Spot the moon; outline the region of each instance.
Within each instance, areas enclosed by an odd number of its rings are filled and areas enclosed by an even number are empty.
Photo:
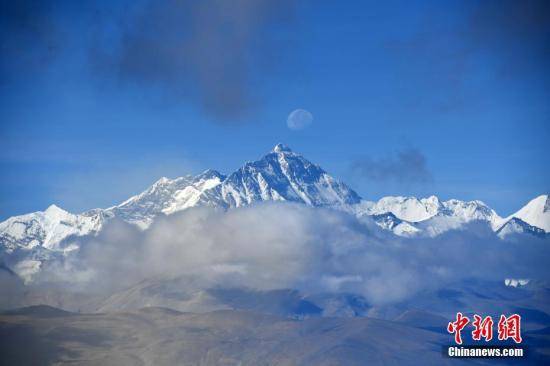
[[[309,126],[313,121],[313,115],[308,111],[304,109],[296,109],[289,114],[287,118],[287,125],[289,129],[294,130],[300,130],[305,128]]]

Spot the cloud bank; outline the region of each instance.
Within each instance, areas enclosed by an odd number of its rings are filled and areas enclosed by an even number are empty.
[[[363,295],[370,303],[381,305],[404,300],[420,291],[443,288],[450,283],[464,279],[502,280],[506,278],[549,279],[550,275],[546,261],[550,252],[548,241],[532,238],[516,242],[501,242],[486,225],[474,224],[466,231],[452,231],[433,239],[405,239],[396,237],[380,230],[370,220],[360,221],[345,213],[326,209],[310,208],[302,205],[268,203],[223,212],[208,208],[196,208],[161,219],[145,232],[120,222],[112,222],[99,236],[82,241],[80,251],[66,261],[48,267],[40,275],[41,281],[95,291],[111,292],[128,287],[144,279],[181,277],[190,279],[199,288],[224,287],[243,287],[261,290],[292,288],[307,293],[330,292],[350,292]]]

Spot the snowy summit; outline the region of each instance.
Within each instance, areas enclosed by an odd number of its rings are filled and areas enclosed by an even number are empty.
[[[502,238],[525,233],[545,237],[550,230],[550,200],[547,194],[534,199],[514,214],[504,219],[481,201],[441,200],[435,196],[419,199],[415,197],[384,197],[375,202],[364,200],[353,190],[301,155],[292,151],[288,146],[279,143],[268,153],[256,161],[246,163],[228,176],[211,169],[195,176],[186,176],[173,179],[163,177],[143,192],[134,196],[119,204],[105,209],[95,209],[79,214],[72,214],[53,204],[44,211],[9,218],[0,224],[0,253],[39,260],[57,252],[62,253],[76,249],[70,241],[71,237],[97,234],[106,222],[116,217],[145,230],[160,216],[169,215],[189,208],[203,206],[230,209],[267,201],[289,201],[316,207],[326,207],[351,213],[359,218],[371,220],[380,227],[400,236],[435,236],[452,229],[459,229],[469,222],[476,221],[484,222]]]

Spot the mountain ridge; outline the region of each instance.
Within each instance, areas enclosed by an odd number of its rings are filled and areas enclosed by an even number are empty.
[[[539,235],[550,232],[550,200],[547,195],[538,196],[514,214],[503,218],[481,201],[462,201],[454,199],[443,201],[434,195],[424,198],[393,196],[384,197],[375,202],[362,199],[354,190],[330,175],[318,165],[311,162],[285,145],[277,144],[274,148],[258,160],[246,163],[231,174],[225,175],[215,170],[209,169],[195,176],[189,175],[173,179],[162,177],[142,192],[129,198],[120,204],[103,209],[88,210],[80,214],[74,214],[53,205],[42,211],[11,217],[0,223],[0,251],[11,253],[19,249],[28,250],[43,248],[48,250],[63,251],[75,249],[61,244],[67,237],[97,234],[105,223],[114,218],[118,218],[146,230],[158,216],[169,215],[192,207],[203,206],[230,209],[265,201],[283,201],[296,202],[315,207],[327,207],[345,211],[359,217],[370,217],[382,228],[401,236],[427,235],[434,236],[450,229],[455,229],[470,221],[479,220],[487,222],[496,233],[503,237],[512,233],[531,233]],[[513,219],[520,219],[524,225]]]

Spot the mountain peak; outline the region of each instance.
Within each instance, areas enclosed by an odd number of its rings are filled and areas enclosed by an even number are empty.
[[[312,163],[299,154],[293,153],[291,149],[283,144],[277,144],[271,152],[256,161],[247,163],[225,179],[220,188],[223,201],[227,203],[227,207],[238,207],[261,201],[283,201],[300,202],[312,206],[338,206],[357,203],[361,200],[357,194],[344,184],[333,178],[319,166]]]
[[[518,218],[522,220],[528,224],[542,229],[546,231],[546,232],[550,232],[550,200],[547,194],[545,194],[537,197],[528,202],[525,206],[515,213],[511,215],[508,219],[514,217]]]
[[[542,194],[544,195],[540,195],[528,202],[527,206],[536,207],[540,208],[544,211],[547,211],[550,207],[550,196],[547,194]]]
[[[45,214],[50,215],[62,214],[66,214],[68,212],[66,211],[54,204],[52,204],[45,210]]]
[[[292,150],[287,146],[281,143],[278,143],[273,149],[273,151],[277,153],[284,152],[292,152]]]
[[[207,169],[193,178],[197,181],[202,179],[206,179],[219,178],[217,179],[223,180],[225,177],[219,172],[213,169]]]
[[[155,182],[154,185],[160,185],[165,184],[171,181],[170,180],[170,179],[166,177],[162,176],[164,177],[162,177]]]

